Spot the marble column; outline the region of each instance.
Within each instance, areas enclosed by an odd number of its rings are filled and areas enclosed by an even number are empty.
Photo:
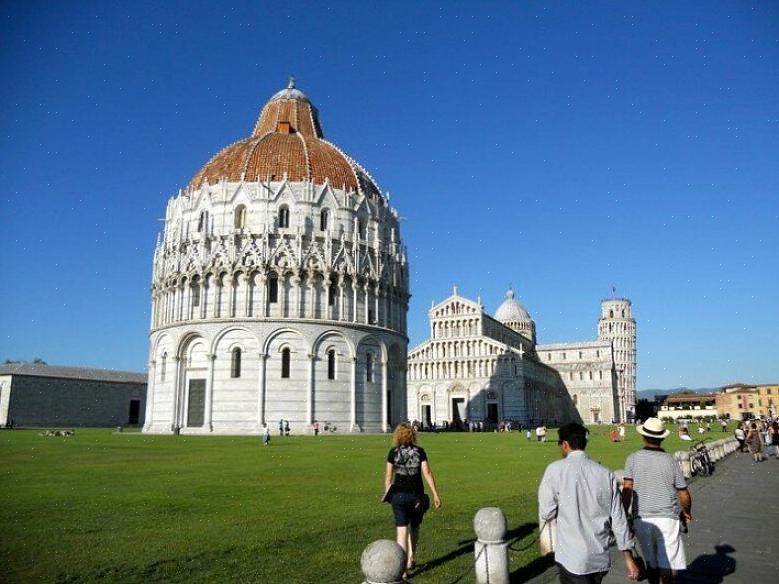
[[[354,432],[357,424],[356,419],[356,407],[357,385],[357,357],[352,357],[351,387],[350,420],[351,424],[350,431]]]
[[[214,375],[214,363],[216,358],[216,354],[207,354],[208,363],[208,367],[205,392],[205,406],[203,428],[209,432],[213,431],[212,422],[213,389]]]
[[[382,423],[381,427],[383,432],[387,432],[388,424],[387,418],[388,416],[388,360],[384,358],[381,362],[382,372],[382,382],[381,386],[382,396]]]
[[[257,411],[258,429],[261,429],[263,424],[265,421],[265,405],[266,383],[266,364],[268,355],[264,353],[259,353],[259,379],[258,398]]]
[[[313,423],[315,390],[315,370],[316,356],[313,354],[308,354],[309,362],[308,381],[307,404],[307,422],[309,425]]]

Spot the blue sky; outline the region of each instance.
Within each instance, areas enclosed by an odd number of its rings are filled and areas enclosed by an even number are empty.
[[[447,3],[292,2],[199,3],[7,2],[0,7],[2,85],[0,89],[0,230],[0,359],[42,357],[51,363],[142,370],[146,365],[152,251],[166,202],[214,152],[250,133],[260,107],[293,74],[320,111],[325,134],[373,173],[404,219],[401,232],[410,250],[413,296],[409,318],[411,346],[426,339],[428,306],[448,296],[454,283],[468,297],[480,296],[491,314],[511,284],[536,322],[541,343],[595,338],[600,301],[616,285],[618,295],[632,298],[638,325],[638,387],[713,386],[731,382],[779,382],[779,110],[779,4],[739,2]]]

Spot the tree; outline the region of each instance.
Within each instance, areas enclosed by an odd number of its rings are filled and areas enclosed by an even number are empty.
[[[650,417],[654,416],[654,403],[647,399],[639,399],[636,404],[635,411],[635,415],[636,419],[646,420]]]

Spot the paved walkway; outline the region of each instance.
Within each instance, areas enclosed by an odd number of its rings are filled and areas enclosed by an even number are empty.
[[[685,539],[688,567],[678,578],[679,584],[765,584],[779,582],[779,461],[773,457],[755,465],[749,455],[735,453],[718,463],[715,475],[692,480],[690,487],[693,500],[693,522]],[[624,565],[618,550],[612,549],[612,570],[603,582],[609,584],[629,582],[625,574]],[[552,568],[532,580],[532,584],[556,582],[556,570]]]

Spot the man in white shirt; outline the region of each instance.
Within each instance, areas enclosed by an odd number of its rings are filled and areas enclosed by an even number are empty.
[[[609,542],[612,531],[625,562],[628,576],[632,581],[637,579],[639,571],[632,554],[629,529],[616,480],[610,470],[589,459],[584,451],[587,443],[587,430],[580,424],[571,423],[560,427],[558,443],[563,459],[552,463],[547,467],[538,491],[539,509],[539,525],[543,527],[548,522],[557,519],[557,543],[555,554],[560,584],[600,584],[610,568]]]

